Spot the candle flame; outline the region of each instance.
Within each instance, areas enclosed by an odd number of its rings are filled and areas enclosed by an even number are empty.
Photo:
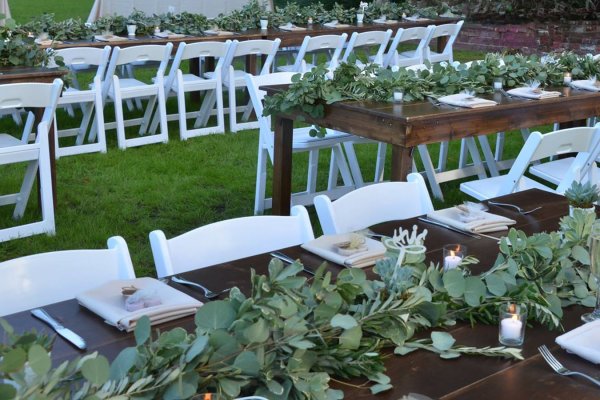
[[[517,321],[519,320],[518,315],[514,314],[516,315],[512,315],[512,319],[513,321]]]
[[[508,312],[512,314],[514,314],[516,311],[516,305],[514,304],[510,304],[508,308]]]
[[[450,250],[450,256],[454,257],[456,255],[455,252],[456,251]]]

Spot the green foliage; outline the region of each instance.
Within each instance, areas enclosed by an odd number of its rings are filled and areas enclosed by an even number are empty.
[[[571,186],[571,187],[566,190],[564,195],[568,200],[570,205],[577,208],[588,208],[593,207],[594,203],[598,201],[600,197],[599,189],[596,184],[591,184],[590,182],[582,183],[574,181]]]

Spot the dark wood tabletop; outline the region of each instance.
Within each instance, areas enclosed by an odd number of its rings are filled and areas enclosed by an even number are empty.
[[[292,147],[293,121],[301,116],[306,122],[392,144],[391,167],[391,180],[404,181],[412,168],[413,152],[417,145],[453,140],[471,136],[488,134],[522,128],[528,128],[556,122],[565,123],[600,115],[600,93],[563,87],[547,89],[559,91],[562,96],[540,100],[509,98],[498,92],[480,96],[498,102],[496,106],[471,109],[432,104],[429,100],[405,103],[350,101],[338,102],[324,106],[324,117],[316,119],[304,114],[276,115],[275,122],[274,167],[273,178],[273,214],[289,215],[291,194]],[[264,86],[269,96],[282,92],[287,86]]]
[[[347,399],[371,398],[395,400],[411,392],[443,399],[578,399],[600,399],[600,389],[587,381],[579,378],[560,376],[552,371],[536,350],[543,343],[568,367],[598,377],[600,372],[597,366],[559,348],[553,341],[562,332],[554,331],[535,325],[526,328],[523,350],[524,362],[488,357],[466,356],[451,360],[442,360],[435,354],[425,351],[417,351],[404,356],[389,355],[385,363],[394,389],[374,396],[367,390],[336,383],[335,387],[344,390]],[[88,344],[88,352],[98,351],[112,359],[125,347],[135,345],[133,334],[121,332],[106,324],[97,316],[71,300],[46,306],[48,311],[82,336]],[[497,241],[487,238],[476,239],[435,226],[427,225],[415,219],[389,222],[372,227],[377,233],[390,234],[398,227],[410,228],[415,224],[429,231],[426,241],[428,261],[441,261],[441,249],[444,244],[453,243],[467,244],[470,254],[480,259],[480,264],[472,269],[474,274],[485,271],[492,265],[498,252]],[[537,190],[530,190],[498,198],[524,207],[542,206],[542,209],[524,216],[505,208],[490,206],[491,212],[515,219],[517,223],[515,227],[529,233],[557,230],[559,218],[569,213],[565,197]],[[254,268],[259,274],[266,274],[270,255],[263,254],[185,273],[185,277],[202,283],[214,290],[235,286],[247,293],[249,289],[250,268]],[[498,326],[477,325],[473,327],[463,322],[448,330],[460,344],[482,347],[498,345]],[[5,318],[19,331],[34,329],[47,332],[49,328],[25,311]],[[51,356],[55,364],[82,354],[58,336]],[[298,247],[283,249],[286,254],[299,259],[308,267],[316,268],[323,262],[321,258]],[[564,308],[563,325],[567,331],[581,325],[580,315],[588,310],[581,307]],[[191,330],[194,325],[192,316],[157,326],[163,331],[178,326]],[[198,291],[171,283],[176,288],[203,301]],[[329,264],[328,269],[335,273],[341,270],[341,266]],[[376,277],[369,268],[366,273],[371,277]]]

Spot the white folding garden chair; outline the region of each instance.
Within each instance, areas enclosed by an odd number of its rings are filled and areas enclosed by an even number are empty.
[[[237,259],[264,253],[279,249],[302,244],[315,238],[307,211],[303,206],[293,206],[291,212],[291,216],[255,216],[238,218],[220,221],[198,228],[167,240],[163,231],[157,230],[151,232],[149,236],[158,278],[168,276]]]
[[[453,62],[453,45],[465,21],[459,21],[456,23],[433,26],[427,42],[425,44],[423,58],[431,63],[444,61]],[[447,37],[447,41],[443,50],[439,53],[431,50],[430,46],[434,40],[441,37]]]
[[[0,282],[0,316],[6,315],[74,298],[81,293],[99,286],[109,281],[119,279],[135,279],[135,274],[127,245],[123,237],[115,236],[107,240],[108,249],[87,250],[70,250],[42,253],[9,260],[0,263],[0,273],[3,278]]]
[[[434,26],[425,27],[399,28],[387,52],[384,57],[383,66],[388,67],[394,66],[401,67],[423,64],[424,60],[424,50]],[[398,46],[406,44],[406,42],[418,42],[415,50],[398,50]]]
[[[305,67],[307,71],[314,68],[317,63],[317,57],[321,54],[325,54],[327,57],[328,68],[332,70],[338,65],[340,57],[348,36],[346,33],[339,35],[324,35],[312,37],[306,35],[298,52],[294,64],[290,65],[281,65],[276,67],[277,71],[284,72],[304,72],[302,63],[308,55],[311,56],[310,62],[306,62]]]

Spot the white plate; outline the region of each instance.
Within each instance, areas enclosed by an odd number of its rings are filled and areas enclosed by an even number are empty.
[[[555,339],[556,343],[569,352],[577,355],[595,364],[600,364],[600,319],[583,325],[564,334]]]

